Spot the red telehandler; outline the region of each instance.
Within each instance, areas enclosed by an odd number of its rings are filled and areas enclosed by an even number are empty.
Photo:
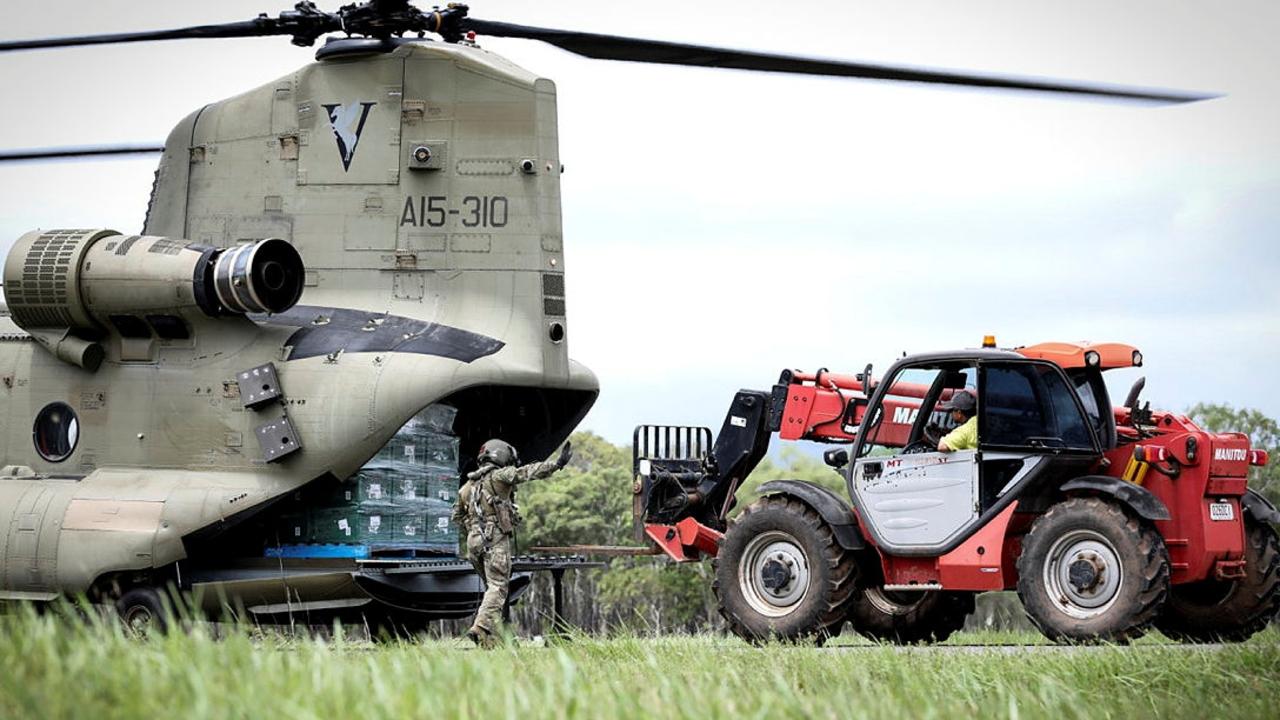
[[[982,349],[905,356],[876,381],[869,366],[861,375],[784,371],[771,392],[743,390],[736,394],[715,442],[707,428],[647,425],[636,429],[634,451],[636,510],[644,534],[676,562],[715,557],[715,588],[721,612],[734,632],[748,640],[827,638],[848,622],[864,636],[901,643],[941,640],[962,627],[979,592],[1016,589],[1032,622],[1049,638],[1061,641],[1130,641],[1154,626],[1172,638],[1191,642],[1243,640],[1264,627],[1280,609],[1280,541],[1271,523],[1280,523],[1280,511],[1246,485],[1248,468],[1269,461],[1242,433],[1207,433],[1185,416],[1152,409],[1138,400],[1145,381],[1138,380],[1122,406],[1113,408],[1101,374],[1113,368],[1142,366],[1141,352],[1122,344],[1049,343],[1003,351],[988,337]],[[731,521],[737,488],[765,454],[773,433],[782,438],[843,444],[823,456],[845,479],[847,498],[812,483],[790,480],[766,483],[755,500]],[[977,398],[978,447],[939,453],[939,440],[953,422],[938,406],[963,391]]]

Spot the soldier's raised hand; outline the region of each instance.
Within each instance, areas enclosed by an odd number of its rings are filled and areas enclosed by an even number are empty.
[[[556,462],[557,469],[562,469],[569,463],[572,457],[572,452],[571,443],[566,442],[562,447]]]

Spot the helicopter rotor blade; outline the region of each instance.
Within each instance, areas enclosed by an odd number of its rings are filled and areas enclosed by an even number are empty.
[[[413,6],[409,0],[368,0],[364,3],[345,5],[332,14],[319,10],[312,0],[299,0],[292,9],[271,17],[264,13],[251,20],[171,29],[0,42],[0,52],[53,48],[188,39],[236,38],[270,36],[290,36],[293,44],[304,47],[313,45],[322,34],[333,32],[344,32],[351,36],[360,35],[384,39],[407,32],[439,32],[446,20],[465,16],[466,5],[456,5],[440,11],[424,12]]]
[[[68,158],[155,154],[163,152],[164,145],[117,145],[115,146],[78,146],[8,151],[0,152],[0,163],[13,162],[28,162]]]
[[[423,14],[410,7],[407,0],[372,0],[360,6],[345,7],[336,14],[322,12],[309,0],[297,2],[293,10],[282,12],[274,18],[262,13],[252,20],[160,30],[37,39],[0,42],[0,52],[94,45],[146,42],[165,40],[234,38],[289,35],[294,45],[309,46],[323,33],[344,30],[360,31],[366,28],[379,33],[385,24],[384,15],[399,8],[406,17],[393,19],[405,25],[421,24]]]
[[[461,30],[498,37],[538,40],[588,58],[825,76],[873,79],[995,89],[1018,90],[1137,101],[1155,104],[1175,104],[1210,99],[1218,95],[1157,89],[1136,88],[1093,83],[961,72],[937,69],[854,62],[723,48],[691,44],[529,26],[469,18],[460,19]]]
[[[270,20],[261,17],[257,20],[151,31],[60,37],[18,41],[0,42],[0,52],[65,47],[202,38],[229,38],[284,34],[262,20]]]
[[[324,33],[337,32],[385,39],[409,32],[436,32],[448,42],[458,42],[468,31],[498,37],[538,40],[588,58],[664,64],[923,83],[977,88],[1028,91],[1165,104],[1185,103],[1213,98],[1218,95],[1080,82],[815,58],[530,26],[468,17],[468,5],[456,3],[426,12],[416,9],[409,0],[373,0],[341,7],[336,13],[321,12],[311,0],[300,0],[293,9],[272,17],[262,14],[253,20],[164,30],[0,42],[0,52],[34,49],[197,38],[223,38],[287,35],[295,45],[310,46]]]

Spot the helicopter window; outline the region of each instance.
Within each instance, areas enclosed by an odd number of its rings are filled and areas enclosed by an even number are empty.
[[[177,339],[188,339],[190,335],[186,325],[181,318],[171,315],[149,315],[145,318],[159,338],[172,340]]]
[[[135,316],[129,315],[110,315],[109,320],[122,337],[129,338],[151,338],[151,331],[148,325],[141,319]]]
[[[33,428],[33,437],[36,448],[41,457],[50,462],[61,462],[72,454],[78,441],[78,419],[71,407],[64,403],[56,402],[44,407],[37,416]]]

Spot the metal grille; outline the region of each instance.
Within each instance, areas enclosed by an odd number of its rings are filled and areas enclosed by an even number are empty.
[[[565,283],[563,274],[552,274],[548,273],[542,275],[542,284],[544,296],[554,296],[563,297],[565,294]]]
[[[665,460],[700,460],[709,453],[711,446],[711,430],[705,427],[654,425],[641,425],[636,428],[633,435],[633,454],[636,461],[640,459]]]
[[[542,278],[542,286],[544,302],[544,315],[564,317],[565,313],[565,283],[563,274],[543,273]]]
[[[84,237],[84,230],[60,230],[46,233],[35,240],[23,261],[21,278],[13,280],[6,288],[6,296],[13,316],[20,325],[31,327],[71,326],[74,322],[66,307],[68,303],[68,279],[71,263]]]

